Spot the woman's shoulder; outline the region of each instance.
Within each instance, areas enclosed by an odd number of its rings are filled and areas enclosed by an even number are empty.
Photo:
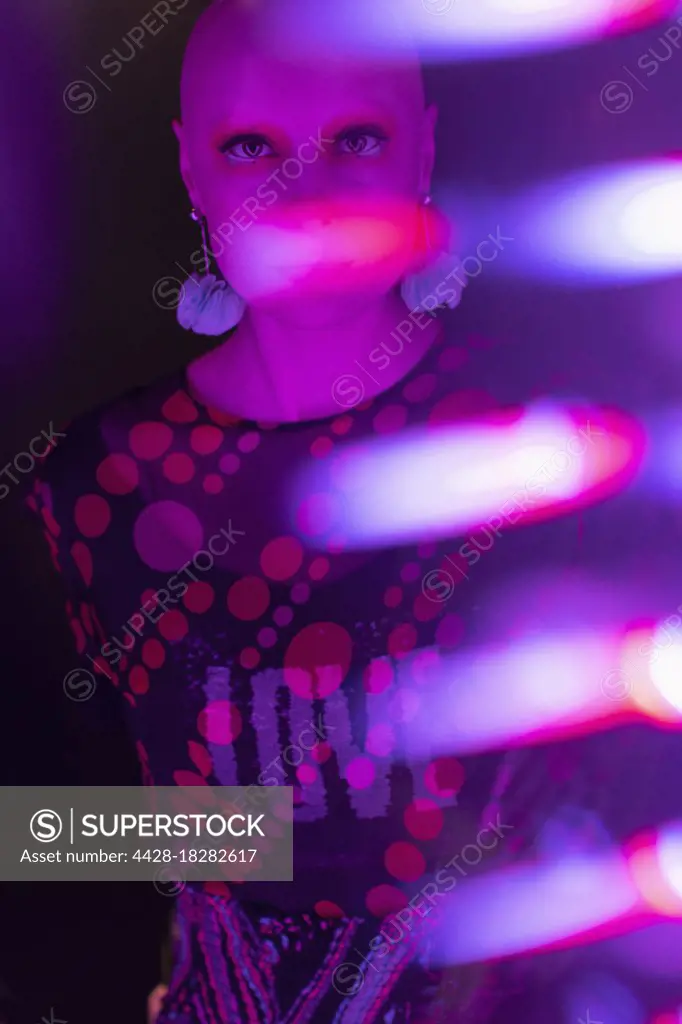
[[[162,444],[166,434],[170,437],[174,423],[189,422],[199,415],[198,409],[185,388],[185,368],[161,375],[149,383],[132,387],[119,396],[104,401],[80,413],[56,428],[50,423],[51,440],[38,473],[45,483],[58,484],[90,477],[107,458],[117,461],[123,470],[127,461],[145,457],[145,447]]]

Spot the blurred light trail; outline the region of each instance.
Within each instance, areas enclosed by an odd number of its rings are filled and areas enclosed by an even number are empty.
[[[644,927],[659,917],[682,918],[682,889],[679,882],[682,869],[682,844],[677,824],[653,836],[640,836],[622,850],[612,849],[599,854],[564,857],[550,863],[524,864],[465,881],[450,896],[438,945],[438,963],[461,964],[503,958],[535,950],[581,944]],[[466,919],[467,928],[459,926]]]
[[[640,627],[622,631],[566,631],[502,643],[434,659],[429,671],[429,705],[413,717],[403,742],[410,757],[450,753],[462,755],[484,750],[544,743],[645,719],[667,728],[682,729],[681,677],[675,670],[671,677],[667,661],[655,673],[643,645],[652,636],[653,628]],[[418,687],[426,654],[419,652],[403,660],[402,670]]]
[[[286,6],[281,12],[281,22],[275,29],[276,38],[300,54],[311,51],[333,54],[353,43],[356,49],[391,53],[417,45],[422,53],[435,59],[472,59],[516,54],[577,45],[617,33],[632,32],[670,16],[678,9],[678,0],[418,0],[376,0],[371,4],[329,3],[323,20],[311,18],[309,0],[300,0],[297,11],[291,14]]]
[[[502,272],[531,273],[540,278],[565,280],[598,286],[605,282],[646,280],[682,272],[682,159],[672,158],[626,164],[583,172],[543,185],[518,202],[508,217],[510,223],[522,222],[524,226],[517,243],[498,269]]]
[[[222,240],[230,246],[229,269],[231,285],[249,302],[264,303],[283,298],[298,301],[311,297],[350,293],[354,296],[389,288],[414,267],[420,267],[426,262],[431,246],[439,249],[453,245],[449,223],[438,211],[380,195],[352,195],[326,200],[303,199],[305,184],[297,186],[302,197],[294,201],[275,205],[255,223],[238,233],[228,224]],[[331,149],[334,140],[321,138],[321,146]]]
[[[635,918],[642,907],[640,895],[630,872],[627,860],[621,852],[614,850],[595,857],[582,856],[566,858],[554,863],[527,865],[504,870],[465,882],[453,893],[448,911],[451,927],[445,926],[439,946],[438,963],[461,964],[499,959],[536,950],[604,938]],[[457,922],[467,921],[467,928],[459,927]]]
[[[415,3],[412,12],[414,34],[429,50],[445,52],[449,58],[497,56],[577,45],[617,33],[635,31],[673,14],[678,6],[677,0],[422,0],[421,9]]]
[[[464,534],[485,522],[498,538],[503,529],[551,518],[594,503],[622,490],[636,475],[644,450],[642,429],[632,419],[611,411],[534,407],[524,412],[504,410],[463,424],[454,422],[447,399],[432,411],[430,430],[402,431],[399,440],[384,438],[344,449],[343,454],[309,464],[292,483],[292,506],[300,508],[309,494],[326,501],[324,523],[299,520],[298,529],[322,548],[342,535],[346,547],[355,549]]]

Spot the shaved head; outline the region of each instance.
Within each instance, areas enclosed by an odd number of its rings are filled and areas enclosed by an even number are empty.
[[[207,74],[216,63],[239,62],[240,55],[257,53],[311,68],[322,61],[330,69],[366,64],[390,78],[391,88],[400,89],[401,101],[416,110],[424,109],[425,99],[421,64],[416,50],[404,29],[406,19],[398,17],[397,0],[329,0],[325,3],[307,0],[216,0],[196,22],[185,51],[182,70],[180,94],[182,121],[186,120],[193,108],[197,92],[201,95],[207,84]]]
[[[390,24],[391,47],[383,44],[378,29],[386,26],[378,15],[390,3],[388,18],[395,22],[395,0],[218,0],[199,18],[186,48],[181,77],[181,120],[173,125],[180,143],[181,169],[192,206],[203,215],[217,250],[214,254],[223,277],[246,290],[244,248],[252,239],[242,237],[252,224],[264,225],[300,202],[331,204],[340,199],[416,206],[429,190],[434,158],[435,107],[426,107],[421,67],[416,53],[403,37],[399,46]]]

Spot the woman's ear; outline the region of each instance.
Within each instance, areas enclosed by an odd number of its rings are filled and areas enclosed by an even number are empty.
[[[431,189],[431,180],[435,163],[435,132],[438,116],[438,107],[432,103],[425,111],[423,116],[422,137],[422,159],[420,171],[420,191],[423,196],[429,194]]]
[[[172,127],[179,144],[179,154],[180,170],[183,181],[187,190],[192,207],[201,210],[201,205],[194,180],[187,150],[187,145],[184,130],[182,124],[178,119],[174,119],[172,123]]]

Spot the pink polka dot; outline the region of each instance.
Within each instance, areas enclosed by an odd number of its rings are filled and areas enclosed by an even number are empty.
[[[436,633],[436,642],[440,645],[446,647],[453,647],[459,644],[464,634],[465,629],[463,620],[457,615],[451,614],[445,616],[439,624]]]
[[[418,546],[417,552],[420,558],[426,560],[430,559],[435,555],[437,548],[437,544],[433,542],[424,542]]]
[[[323,557],[319,557],[314,559],[310,566],[309,565],[308,573],[311,579],[318,581],[324,578],[330,570],[330,564],[328,559]]]
[[[465,773],[462,765],[455,757],[442,757],[433,761],[427,766],[424,778],[425,784],[429,791],[435,795],[446,798],[451,798],[459,792],[464,781]]]
[[[423,798],[416,798],[406,809],[404,815],[404,821],[406,829],[414,838],[422,840],[431,840],[437,837],[442,830],[444,821],[443,811],[434,801]]]
[[[354,759],[347,765],[345,775],[347,781],[352,788],[361,790],[370,787],[375,780],[376,772],[375,763],[369,758],[360,756]]]
[[[233,475],[240,469],[241,462],[238,456],[232,453],[222,456],[219,462],[219,467],[222,472],[227,475]]]
[[[93,563],[91,553],[85,544],[80,541],[75,541],[71,548],[71,556],[77,567],[81,576],[86,584],[90,587],[93,577]]]
[[[270,594],[268,586],[263,579],[250,575],[239,580],[232,585],[227,596],[227,606],[231,614],[243,621],[253,621],[259,618],[266,610],[270,601]]]
[[[393,404],[386,407],[374,417],[373,424],[374,430],[380,434],[387,434],[402,429],[407,420],[407,410],[402,406]]]
[[[383,692],[392,684],[394,677],[394,670],[391,662],[387,659],[373,659],[365,669],[363,673],[363,684],[366,692],[378,694]]]
[[[240,422],[240,417],[215,408],[210,406],[206,406],[206,410],[210,418],[221,427],[232,426]]]
[[[108,503],[102,496],[91,494],[80,497],[76,502],[74,516],[77,527],[82,534],[89,538],[95,538],[100,536],[105,532],[111,521],[111,511]]]
[[[387,645],[389,653],[394,657],[398,658],[402,657],[411,651],[415,647],[417,640],[417,632],[414,626],[409,623],[398,625],[389,636]]]
[[[318,493],[310,496],[301,503],[297,513],[297,524],[300,531],[308,536],[319,536],[331,530],[339,519],[340,511],[338,502],[332,495],[324,493]]]
[[[385,852],[384,861],[387,871],[394,877],[403,882],[413,882],[419,879],[424,873],[426,869],[426,862],[424,857],[417,847],[410,843],[401,841],[391,844]]]
[[[419,564],[415,562],[405,564],[401,571],[401,579],[405,582],[414,582],[420,574],[420,568]]]
[[[166,400],[162,407],[162,413],[166,419],[176,423],[190,423],[197,419],[198,415],[198,411],[195,405],[186,392],[179,390]]]
[[[415,599],[413,605],[413,616],[419,622],[427,622],[432,620],[440,615],[442,610],[440,601],[430,599],[420,592]],[[434,580],[441,586],[450,582],[446,577],[435,577]]]
[[[273,612],[273,618],[276,624],[281,627],[287,626],[293,620],[293,611],[291,608],[284,606],[280,606]]]
[[[400,890],[390,885],[383,884],[375,887],[368,891],[365,902],[369,912],[378,918],[382,919],[405,908],[408,902],[407,896]]]
[[[435,404],[429,414],[428,421],[430,426],[441,426],[464,419],[474,418],[489,412],[495,408],[496,402],[488,392],[473,390],[458,391],[447,395]]]
[[[260,443],[260,433],[253,431],[244,434],[240,437],[237,443],[237,447],[244,453],[249,453],[255,450]]]
[[[197,427],[192,430],[190,438],[190,445],[193,451],[201,455],[209,455],[216,451],[223,444],[224,435],[222,430],[215,426],[209,425],[203,425]]]
[[[286,683],[297,695],[306,699],[326,698],[340,686],[350,667],[352,644],[351,636],[343,627],[331,622],[309,624],[295,635],[289,644],[284,656],[284,678]]]
[[[332,750],[329,744],[324,741],[322,741],[315,745],[310,752],[311,757],[319,764],[325,763],[332,756]]]
[[[173,430],[167,425],[162,423],[148,421],[139,423],[132,427],[129,433],[129,446],[134,455],[141,460],[150,461],[158,458],[167,451],[173,441]]]
[[[304,583],[297,583],[291,590],[291,599],[294,604],[303,604],[310,598],[310,587]]]
[[[186,608],[191,612],[201,614],[207,611],[213,604],[215,597],[215,593],[212,586],[205,582],[191,582],[183,598],[183,602]]]
[[[158,669],[164,664],[165,658],[165,651],[161,642],[155,639],[149,639],[143,644],[142,651],[142,659],[147,667],[153,669]]]
[[[183,639],[187,634],[189,630],[188,622],[185,616],[180,612],[176,610],[172,610],[164,613],[158,620],[158,625],[159,631],[164,638],[169,641],[177,641]]]
[[[460,369],[467,361],[469,357],[468,351],[462,347],[449,346],[440,354],[438,365],[440,370],[446,372],[451,372]]]
[[[204,537],[202,525],[195,513],[182,504],[172,501],[160,501],[148,505],[139,515],[134,526],[134,542],[136,550],[144,563],[156,571],[174,572],[202,547]]]
[[[135,666],[131,671],[129,675],[129,684],[132,691],[138,695],[146,693],[149,688],[149,677],[147,672],[142,666]]]
[[[196,773],[185,770],[177,770],[173,772],[173,779],[175,784],[180,787],[187,786],[206,786],[207,784],[205,779]]]
[[[227,745],[233,743],[238,737],[242,730],[242,721],[240,712],[235,705],[227,701],[211,701],[199,714],[197,724],[198,733],[210,744]]]
[[[108,493],[116,495],[123,495],[132,492],[139,483],[139,473],[137,463],[129,456],[125,454],[113,454],[106,457],[97,468],[96,477],[99,486]]]
[[[211,774],[213,767],[212,759],[204,746],[194,741],[188,741],[188,752],[191,759],[203,777],[207,777]]]
[[[239,660],[240,664],[242,667],[250,670],[256,668],[261,659],[261,654],[256,648],[246,648],[240,653]]]
[[[395,608],[399,606],[403,598],[403,593],[401,588],[397,586],[391,586],[386,591],[384,595],[384,602],[387,607],[391,608]]]
[[[353,422],[352,416],[344,415],[333,421],[331,425],[331,431],[337,435],[341,436],[346,434],[351,429]]]
[[[378,757],[388,757],[394,749],[396,740],[393,728],[389,724],[381,723],[369,729],[367,736],[366,743],[366,747],[369,753]]]
[[[416,653],[410,664],[411,678],[419,685],[426,685],[435,682],[439,678],[441,660],[438,652],[433,650],[425,649]]]
[[[313,457],[320,458],[326,457],[333,449],[334,445],[333,441],[328,437],[318,437],[312,444],[310,450]]]
[[[314,910],[320,917],[337,919],[345,917],[343,910],[336,904],[330,901],[323,900],[318,902],[314,906]]]
[[[262,551],[260,558],[261,569],[266,576],[273,580],[280,581],[290,579],[300,569],[303,559],[303,549],[301,543],[295,537],[286,536],[276,538],[269,542]]]
[[[189,482],[193,477],[195,473],[195,468],[194,463],[191,457],[184,453],[174,453],[167,456],[164,460],[162,467],[164,476],[171,482],[179,484],[183,484]]]
[[[414,380],[409,382],[403,390],[403,394],[406,400],[412,403],[416,403],[428,399],[432,394],[436,386],[437,379],[435,374],[424,374]]]
[[[296,772],[299,782],[303,785],[310,785],[314,783],[318,777],[318,773],[317,769],[310,765],[306,764],[303,764],[298,767]]]
[[[224,482],[221,477],[216,474],[209,474],[204,478],[203,485],[204,491],[209,494],[219,494],[224,488]]]
[[[277,634],[275,630],[270,627],[266,627],[259,631],[257,639],[260,646],[267,649],[273,647],[277,641]]]

